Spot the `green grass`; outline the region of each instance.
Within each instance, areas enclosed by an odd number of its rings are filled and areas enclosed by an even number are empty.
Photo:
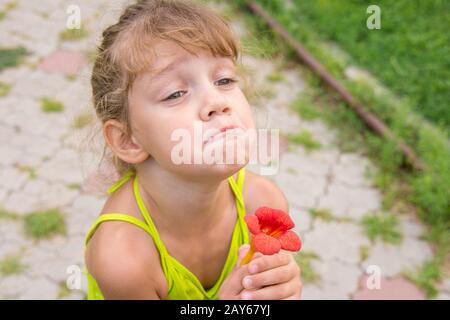
[[[438,294],[437,283],[441,281],[442,277],[440,265],[440,262],[436,261],[436,259],[433,259],[423,264],[416,272],[404,272],[404,276],[408,279],[416,284],[420,288],[424,291],[427,299],[431,299],[436,298]]]
[[[79,190],[81,187],[82,186],[78,183],[70,183],[72,184],[68,184],[67,187],[68,188],[74,190]]]
[[[289,173],[291,174],[295,174],[294,175],[298,173],[298,172],[295,168],[291,167],[289,167],[285,170]]]
[[[426,262],[416,270],[409,270],[405,271],[404,275],[422,289],[423,289],[428,299],[432,299],[436,297],[438,293],[437,285],[438,285],[445,275],[450,277],[450,270],[446,270],[447,274],[445,274],[445,270],[443,270],[442,265],[448,264],[450,260],[450,223],[432,227],[423,237],[425,240],[435,245],[435,253],[434,257]],[[450,266],[448,265],[445,267],[449,268]]]
[[[326,222],[331,222],[334,218],[330,210],[328,209],[311,209],[308,211],[312,219],[316,219],[317,218],[322,220]]]
[[[319,258],[315,253],[311,252],[304,251],[300,251],[294,255],[295,260],[299,266],[301,270],[301,276],[303,284],[312,283],[318,283],[321,279],[320,275],[315,272],[312,266],[312,260],[318,260]]]
[[[19,219],[19,217],[16,213],[8,211],[2,208],[0,208],[0,219],[8,219],[15,220]]]
[[[87,30],[83,28],[79,28],[81,29],[64,29],[66,30],[60,32],[59,36],[61,40],[66,41],[75,41],[86,37],[88,34]]]
[[[0,48],[0,71],[5,69],[8,68],[15,67],[22,63],[23,59],[28,53],[28,52],[25,48],[21,47],[16,47],[12,48]]]
[[[77,116],[74,120],[73,127],[77,129],[80,129],[86,126],[92,122],[93,120],[94,119],[92,114],[91,113],[87,113]]]
[[[2,81],[0,81],[0,98],[3,97],[7,96],[10,91],[11,87],[12,86],[7,83]]]
[[[361,262],[366,261],[370,254],[370,248],[367,246],[363,246],[365,245],[361,246],[360,245],[359,252],[360,260]]]
[[[305,96],[303,95],[302,95],[296,99],[291,105],[291,108],[299,113],[302,119],[307,120],[314,120],[320,118],[321,114],[321,112],[317,109],[316,105]]]
[[[63,215],[56,209],[51,209],[51,210],[29,213],[25,218],[25,231],[27,235],[37,239],[48,238],[57,234],[66,234],[66,227]]]
[[[269,82],[273,82],[273,83],[285,81],[285,78],[283,74],[278,72],[273,72],[269,74],[268,74],[266,78]]]
[[[30,179],[35,179],[37,177],[35,169],[33,167],[26,165],[16,165],[17,169],[22,172],[27,173]]]
[[[49,113],[58,112],[62,112],[64,109],[64,105],[60,102],[52,99],[50,98],[45,97],[41,98],[41,110],[44,112]]]
[[[59,281],[58,288],[59,288],[58,293],[57,299],[63,299],[69,296],[71,292],[69,288],[67,288],[67,285],[65,281],[61,281],[60,283]]]
[[[295,144],[300,145],[304,147],[306,151],[311,151],[315,150],[320,149],[322,145],[312,137],[312,134],[308,131],[304,130],[297,134],[292,134],[288,135],[288,137],[289,141]]]
[[[17,6],[17,2],[15,1],[11,1],[7,3],[6,3],[4,7],[4,11],[0,11],[0,21],[4,19],[6,16],[8,12],[16,8]]]
[[[5,11],[9,11],[15,9],[17,6],[17,1],[9,1],[9,2],[5,4]]]
[[[382,213],[377,215],[367,215],[363,218],[361,222],[365,229],[366,234],[371,241],[375,241],[379,238],[387,243],[396,244],[400,244],[402,240],[402,234],[398,230],[398,221],[396,215],[386,214]]]
[[[25,268],[25,267],[26,266],[21,263],[21,257],[18,255],[10,255],[3,258],[4,259],[0,261],[0,274],[3,276],[8,276],[21,273]]]
[[[369,30],[366,25],[367,14],[365,9],[372,3],[368,1],[348,1],[342,2],[331,0],[314,1],[316,0],[294,1],[294,7],[289,11],[284,8],[281,0],[259,0],[271,13],[277,15],[293,34],[300,29],[310,28],[315,30],[325,39],[338,44],[349,53],[356,64],[365,67],[398,95],[408,97],[414,109],[435,123],[446,127],[447,133],[450,128],[450,109],[447,104],[450,99],[450,57],[448,53],[450,16],[450,2],[442,0],[416,1],[401,0],[397,1],[382,0],[375,2],[381,9],[381,30]]]

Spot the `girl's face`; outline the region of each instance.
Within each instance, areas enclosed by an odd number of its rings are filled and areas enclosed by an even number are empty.
[[[134,137],[150,156],[146,161],[155,161],[161,166],[172,171],[187,175],[218,174],[227,177],[248,162],[250,153],[250,144],[247,137],[245,150],[241,150],[245,156],[245,162],[238,162],[234,156],[234,163],[220,164],[194,163],[194,153],[199,151],[199,145],[195,143],[194,129],[198,130],[200,124],[202,130],[200,139],[203,152],[207,146],[212,147],[211,142],[205,145],[209,133],[231,126],[235,126],[245,131],[255,129],[249,104],[240,88],[236,82],[238,78],[233,61],[224,57],[215,57],[206,52],[202,52],[197,56],[193,55],[174,43],[166,41],[161,41],[155,45],[155,61],[151,68],[139,74],[135,80],[129,93],[129,103],[130,121]],[[181,140],[172,139],[172,134],[181,129],[190,134],[190,141],[185,140],[185,145],[191,148],[190,164],[177,164],[174,160],[174,147],[179,149]],[[221,143],[229,143],[230,139],[223,139]]]

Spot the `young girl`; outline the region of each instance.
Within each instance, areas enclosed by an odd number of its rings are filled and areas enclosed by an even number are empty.
[[[246,213],[253,214],[260,205],[288,211],[288,204],[282,192],[269,180],[245,170],[250,151],[245,150],[245,163],[212,164],[196,163],[175,163],[173,150],[176,145],[171,134],[181,128],[194,136],[194,124],[199,123],[206,129],[214,129],[222,133],[203,137],[203,146],[230,140],[223,135],[224,131],[248,130],[254,128],[250,107],[237,82],[237,69],[238,48],[228,24],[208,8],[187,1],[147,0],[128,6],[117,23],[105,29],[95,62],[91,81],[96,112],[103,125],[103,136],[114,157],[114,164],[122,176],[109,190],[110,196],[86,237],[86,261],[89,299],[299,299],[301,291],[300,270],[291,255],[283,251],[269,256],[256,254],[248,264],[240,266],[240,261],[249,248],[249,234],[244,218]]]

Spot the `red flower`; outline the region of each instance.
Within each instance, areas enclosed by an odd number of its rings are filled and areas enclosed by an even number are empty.
[[[266,255],[271,255],[277,253],[282,249],[290,251],[300,251],[302,243],[297,234],[289,230],[294,227],[294,223],[290,217],[289,214],[281,210],[264,207],[259,207],[254,215],[249,215],[244,218],[250,231],[254,236],[251,242],[251,248],[241,262],[241,266],[249,262],[255,252],[260,252]]]

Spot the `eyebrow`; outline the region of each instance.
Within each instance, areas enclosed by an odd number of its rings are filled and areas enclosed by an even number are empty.
[[[170,72],[176,65],[176,64],[184,62],[186,59],[187,61],[187,57],[183,56],[185,57],[180,57],[174,60],[165,66],[161,68],[154,70],[152,74],[153,77],[156,78],[160,77]]]
[[[188,56],[182,56],[172,61],[162,68],[154,69],[151,75],[153,79],[153,80],[161,77],[170,72],[178,63],[182,63],[187,60],[188,60]],[[233,63],[221,61],[219,65],[220,65],[220,69],[224,69],[222,68],[229,69],[235,71],[236,71],[236,67]],[[217,69],[217,64],[216,67]]]

